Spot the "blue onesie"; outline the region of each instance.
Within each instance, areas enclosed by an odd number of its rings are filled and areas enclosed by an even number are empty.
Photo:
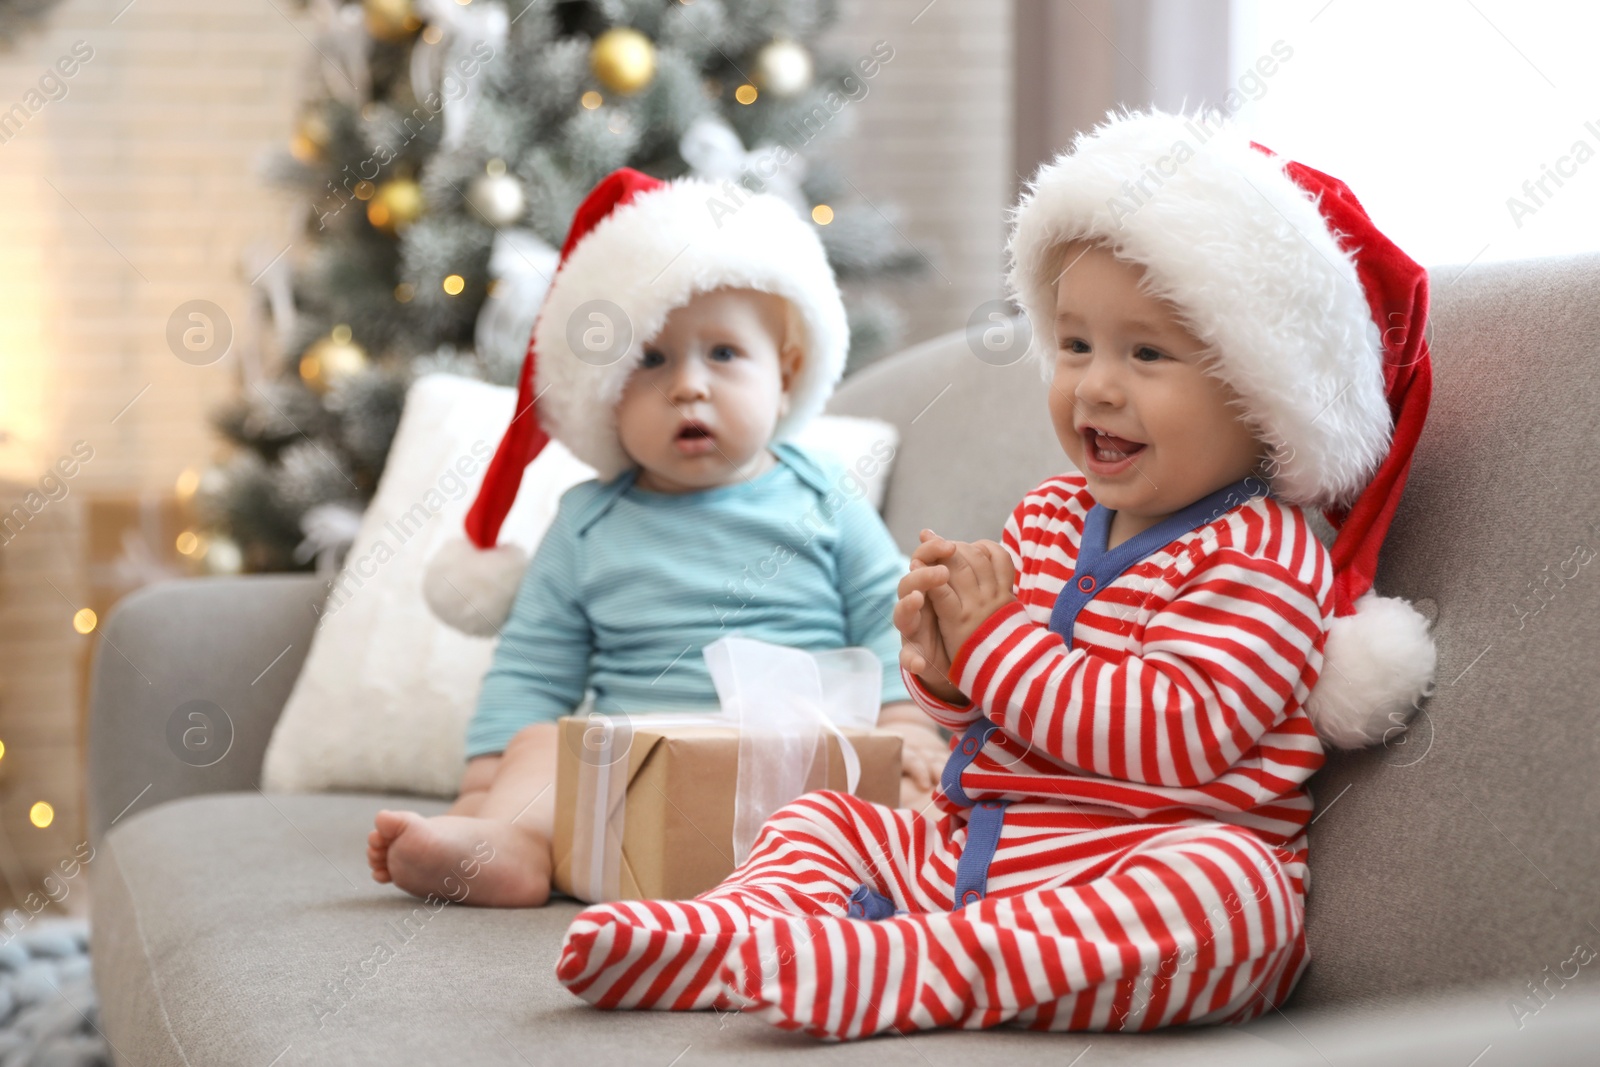
[[[633,470],[604,483],[592,480],[568,489],[523,578],[485,680],[467,738],[467,757],[499,753],[522,727],[573,713],[591,688],[596,711],[631,715],[715,708],[718,700],[702,655],[703,646],[731,633],[814,651],[859,645],[872,649],[884,664],[883,703],[909,700],[899,669],[900,640],[891,618],[899,581],[909,567],[852,474],[836,462],[782,442],[771,447],[779,462],[751,481],[677,495],[635,487]]]

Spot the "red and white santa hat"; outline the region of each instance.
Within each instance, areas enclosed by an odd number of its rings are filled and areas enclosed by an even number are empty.
[[[626,379],[637,362],[643,345],[659,332],[671,312],[702,292],[728,287],[753,289],[783,297],[793,306],[803,331],[801,364],[790,387],[788,408],[776,424],[775,439],[789,437],[821,411],[846,365],[849,333],[844,307],[824,249],[813,227],[778,197],[691,178],[663,181],[624,167],[604,178],[577,209],[551,284],[534,327],[520,377],[515,412],[465,521],[467,540],[448,543],[433,557],[424,580],[424,596],[439,618],[468,633],[492,635],[508,615],[527,557],[517,545],[497,545],[500,529],[515,500],[525,469],[553,437],[607,481],[633,465],[620,443],[614,414]]]
[[[1054,338],[1056,248],[1073,239],[1102,241],[1116,256],[1143,266],[1147,291],[1174,304],[1192,332],[1216,353],[1212,369],[1246,404],[1245,420],[1271,451],[1271,489],[1284,501],[1321,510],[1338,534],[1330,550],[1335,571],[1335,619],[1327,639],[1322,673],[1307,702],[1308,713],[1324,741],[1350,749],[1377,741],[1410,715],[1417,699],[1430,692],[1437,659],[1427,619],[1405,600],[1379,597],[1371,590],[1380,548],[1402,492],[1428,408],[1433,373],[1426,335],[1427,273],[1380,232],[1343,181],[1279,157],[1218,116],[1147,112],[1109,112],[1105,123],[1077,137],[1071,149],[1040,169],[1013,214],[1009,284],[1031,325],[1044,374],[1051,374],[1046,342]]]

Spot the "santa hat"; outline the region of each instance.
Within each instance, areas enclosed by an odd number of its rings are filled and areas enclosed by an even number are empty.
[[[788,411],[777,422],[774,439],[787,438],[820,412],[843,370],[848,348],[848,326],[837,286],[818,235],[788,204],[774,196],[688,178],[665,182],[625,167],[603,179],[578,208],[533,331],[519,380],[516,408],[465,521],[467,539],[446,543],[431,561],[424,582],[424,596],[440,619],[470,634],[493,635],[509,613],[527,558],[517,545],[497,545],[500,529],[515,500],[525,468],[553,437],[606,482],[633,466],[618,437],[614,411],[643,345],[659,332],[670,313],[699,293],[726,287],[753,289],[786,298],[801,324],[803,359],[790,387]]]
[[[1402,492],[1430,401],[1431,363],[1426,333],[1428,275],[1380,232],[1344,183],[1313,168],[1280,158],[1216,115],[1187,116],[1153,111],[1117,114],[1076,139],[1071,150],[1041,168],[1013,214],[1009,284],[1030,321],[1044,374],[1050,373],[1044,342],[1054,337],[1057,248],[1070,239],[1101,241],[1118,257],[1143,266],[1147,291],[1174,304],[1195,335],[1217,354],[1210,369],[1243,399],[1246,423],[1271,450],[1272,491],[1286,502],[1321,510],[1337,533],[1333,546],[1335,617],[1326,641],[1323,670],[1307,702],[1307,712],[1324,741],[1349,749],[1374,742],[1408,719],[1418,698],[1430,692],[1437,658],[1426,618],[1404,600],[1379,597],[1371,590],[1380,547]]]

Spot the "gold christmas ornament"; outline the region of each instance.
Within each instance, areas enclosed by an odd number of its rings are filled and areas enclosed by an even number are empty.
[[[756,54],[754,80],[760,89],[779,97],[790,97],[806,90],[812,84],[813,66],[811,57],[805,48],[793,40],[779,38],[768,43]]]
[[[655,47],[648,37],[631,27],[614,27],[596,38],[591,48],[590,63],[593,74],[607,88],[620,94],[631,94],[647,86],[653,78],[656,66]]]
[[[416,16],[411,0],[362,0],[367,32],[376,39],[390,43],[397,43],[405,41],[422,27],[421,20]]]
[[[425,210],[425,203],[420,186],[413,180],[406,178],[398,178],[382,183],[377,189],[367,209],[368,221],[375,227],[391,235],[397,234],[417,220]]]
[[[350,328],[342,324],[333,329],[328,336],[313,343],[301,357],[298,368],[301,377],[310,388],[321,395],[337,384],[367,368],[368,358],[364,349],[352,340]]]
[[[305,165],[322,161],[332,133],[321,111],[312,110],[301,115],[294,135],[291,140],[290,151],[294,158]]]

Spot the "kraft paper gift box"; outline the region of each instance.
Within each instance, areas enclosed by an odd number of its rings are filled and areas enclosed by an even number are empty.
[[[689,899],[719,884],[735,867],[733,837],[740,744],[739,728],[729,725],[694,725],[666,715],[658,725],[646,716],[633,717],[628,739],[616,743],[609,753],[597,756],[596,732],[613,729],[576,715],[560,720],[552,883],[558,891],[583,899]],[[888,730],[843,729],[859,757],[860,777],[855,796],[892,807],[899,806],[902,737]],[[825,732],[817,741],[805,790],[846,788],[846,760],[837,735]],[[594,806],[607,798],[612,810],[598,820],[612,850],[608,875],[598,875],[599,865],[609,861],[593,852]],[[580,793],[587,809],[579,822]]]

